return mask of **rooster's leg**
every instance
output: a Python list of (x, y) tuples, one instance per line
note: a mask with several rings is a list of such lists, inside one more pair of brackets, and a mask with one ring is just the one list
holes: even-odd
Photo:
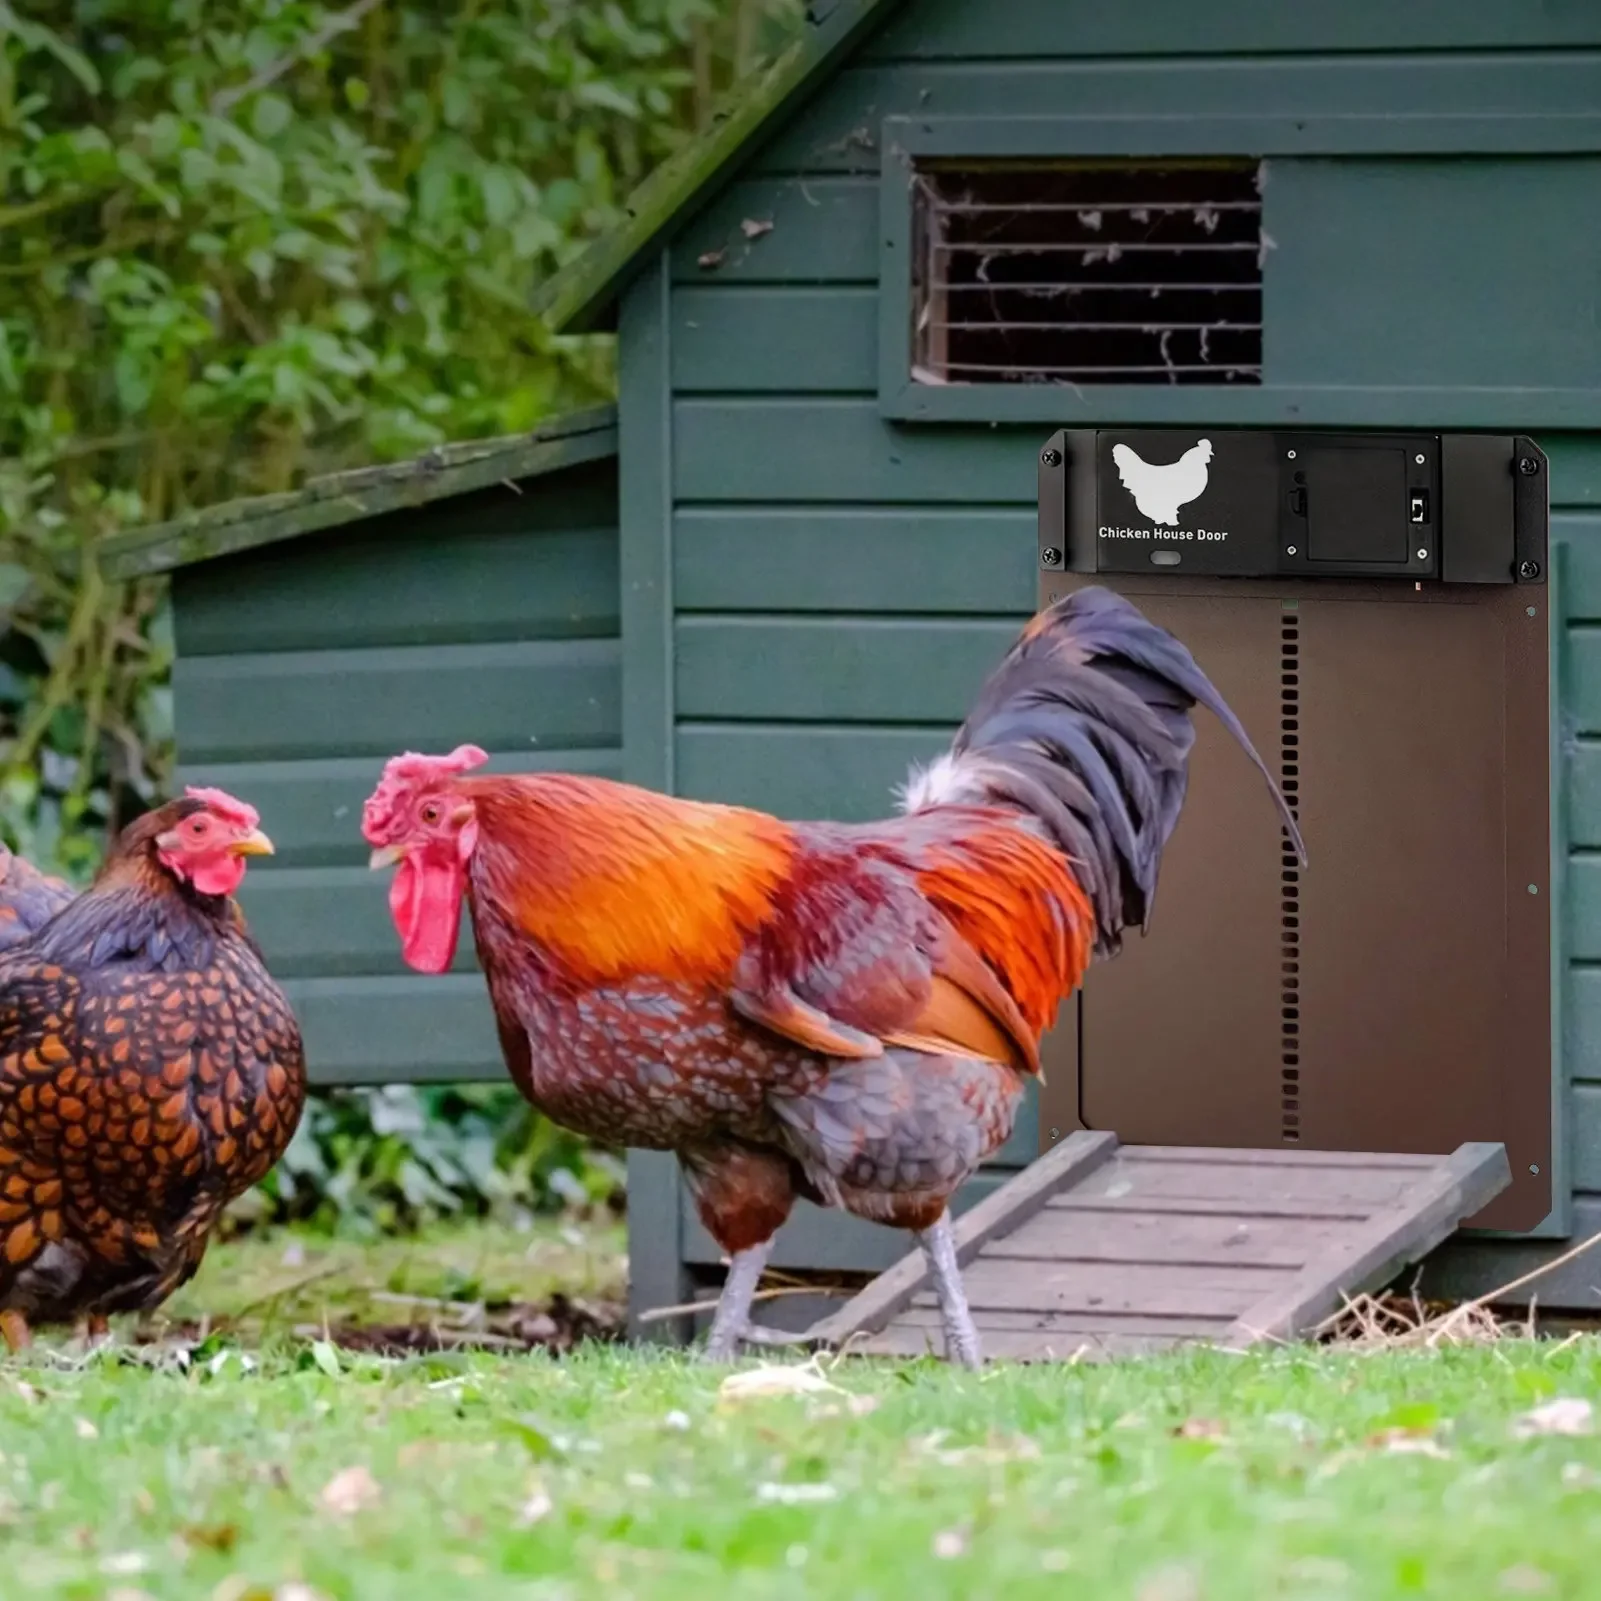
[(79, 1323), (75, 1331), (76, 1340), (87, 1350), (91, 1349), (109, 1338), (109, 1320), (102, 1314), (88, 1314)]
[(961, 1278), (949, 1213), (945, 1211), (931, 1227), (916, 1236), (931, 1268), (946, 1339), (947, 1358), (971, 1369), (981, 1368), (983, 1360), (978, 1332), (969, 1310)]
[(733, 1254), (704, 1352), (706, 1360), (718, 1362), (733, 1360), (738, 1354), (740, 1342), (749, 1337), (752, 1300), (774, 1243), (770, 1239), (764, 1243)]
[(22, 1313), (12, 1310), (0, 1311), (0, 1334), (10, 1352), (14, 1354), (27, 1349), (32, 1343), (32, 1334), (26, 1319)]

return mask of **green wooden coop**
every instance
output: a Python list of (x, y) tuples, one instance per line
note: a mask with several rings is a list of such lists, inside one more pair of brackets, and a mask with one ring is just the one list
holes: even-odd
[[(1247, 0), (1160, 0), (1121, 8), (1079, 0), (834, 0), (813, 6), (802, 38), (628, 202), (628, 221), (549, 285), (544, 308), (557, 331), (617, 331), (619, 406), (537, 432), (203, 513), (117, 542), (114, 572), (175, 572), (177, 729), (184, 776), (229, 785), (260, 803), (282, 855), (250, 880), (247, 910), (305, 1018), (314, 1074), (325, 1084), (498, 1073), (493, 1028), (468, 947), (447, 981), (406, 977), (355, 824), (378, 758), (398, 748), (482, 743), (504, 770), (567, 766), (798, 816), (867, 817), (883, 810), (908, 764), (938, 750), (1037, 596), (1036, 465), (1042, 443), (1063, 426), (1477, 430), (1532, 436), (1549, 462), (1551, 569), (1538, 620), (1552, 663), (1550, 853), (1537, 888), (1550, 921), (1550, 1047), (1521, 1067), (1550, 1098), (1545, 1217), (1528, 1228), (1461, 1232), (1431, 1256), (1424, 1287), (1448, 1296), (1484, 1293), (1601, 1229), (1601, 339), (1595, 271), (1601, 228), (1601, 10), (1585, 0), (1360, 0), (1318, 9)], [(718, 1252), (686, 1206), (672, 1159), (635, 1153), (628, 1164), (634, 1312), (683, 1301), (719, 1278)], [(775, 1267), (820, 1274), (875, 1273), (900, 1259), (906, 1242), (885, 1230), (802, 1208), (783, 1234)], [(1069, 1114), (1046, 1103), (962, 1200), (971, 1207), (1071, 1132)], [(1543, 1306), (1594, 1307), (1601, 1253), (1563, 1265), (1534, 1286)]]

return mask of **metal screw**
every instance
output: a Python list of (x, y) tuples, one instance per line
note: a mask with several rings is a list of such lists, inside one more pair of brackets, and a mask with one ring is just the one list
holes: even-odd
[(1047, 467), (1055, 467), (1061, 464), (1062, 458), (1061, 453), (1053, 448), (1048, 448), (1041, 454), (1041, 462)]
[(1058, 1128), (1052, 1127), (1049, 1131), (1049, 1135), (1052, 1140), (1057, 1140), (1060, 1136)]
[(1418, 560), (1426, 560), (1428, 556), (1428, 550), (1421, 548), (1416, 552)]
[(1528, 894), (1538, 896), (1539, 890), (1537, 885), (1532, 883), (1527, 886)]
[(1062, 565), (1062, 552), (1054, 547), (1046, 547), (1041, 554), (1041, 559), (1044, 566), (1053, 568)]
[(1536, 1175), (1540, 1174), (1540, 1168), (1538, 1164), (1530, 1164), (1529, 1170), (1531, 1174)]
[(1293, 449), (1287, 450), (1287, 459), (1292, 460), (1297, 459), (1297, 452)]
[(1518, 460), (1518, 472), (1524, 476), (1533, 476), (1539, 472), (1539, 463), (1533, 458), (1525, 457)]
[(1415, 456), (1415, 462), (1419, 465), (1424, 465), (1426, 462), (1426, 456), (1420, 453)]
[(1290, 556), (1295, 556), (1297, 553), (1297, 546), (1291, 545), (1286, 547), (1286, 554)]
[(1531, 560), (1525, 560), (1518, 565), (1518, 577), (1524, 580), (1538, 579), (1541, 570), (1538, 562)]
[(1531, 606), (1526, 608), (1526, 615), (1533, 619), (1537, 614), (1537, 609)]

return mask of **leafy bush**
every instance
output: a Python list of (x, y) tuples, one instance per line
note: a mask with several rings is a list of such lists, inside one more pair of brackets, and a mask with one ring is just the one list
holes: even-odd
[(585, 1213), (620, 1205), (623, 1170), (619, 1157), (595, 1151), (538, 1115), (509, 1084), (418, 1088), (399, 1086), (318, 1093), (310, 1099), (301, 1127), (282, 1162), (234, 1218), (243, 1222), (308, 1221), (319, 1227), (364, 1233), (392, 1233), (442, 1217), (491, 1215), (504, 1218), (560, 1208)]
[[(318, 0), (0, 0), (0, 837), (38, 862), (85, 881), (111, 833), (166, 792), (172, 779), (171, 628), (162, 584), (110, 585), (96, 567), (98, 541), (118, 529), (238, 495), (290, 489), (311, 474), (409, 455), (438, 442), (519, 431), (557, 410), (607, 397), (614, 387), (609, 339), (554, 340), (526, 308), (537, 282), (618, 217), (627, 190), (711, 114), (715, 99), (799, 17), (801, 0), (361, 0), (334, 6)], [(258, 1197), (258, 1212), (370, 1227), (397, 1226), (437, 1212), (539, 1205), (608, 1193), (616, 1167), (544, 1124), (508, 1088), (368, 1091), (315, 1097), (291, 1154)]]

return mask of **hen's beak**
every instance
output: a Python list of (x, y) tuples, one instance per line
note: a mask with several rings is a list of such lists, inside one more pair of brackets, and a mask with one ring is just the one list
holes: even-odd
[(230, 846), (231, 853), (237, 856), (269, 856), (274, 854), (274, 846), (266, 834), (256, 828)]
[(369, 864), (370, 870), (378, 870), (395, 865), (400, 862), (405, 853), (403, 845), (391, 845), (375, 849), (371, 854)]

